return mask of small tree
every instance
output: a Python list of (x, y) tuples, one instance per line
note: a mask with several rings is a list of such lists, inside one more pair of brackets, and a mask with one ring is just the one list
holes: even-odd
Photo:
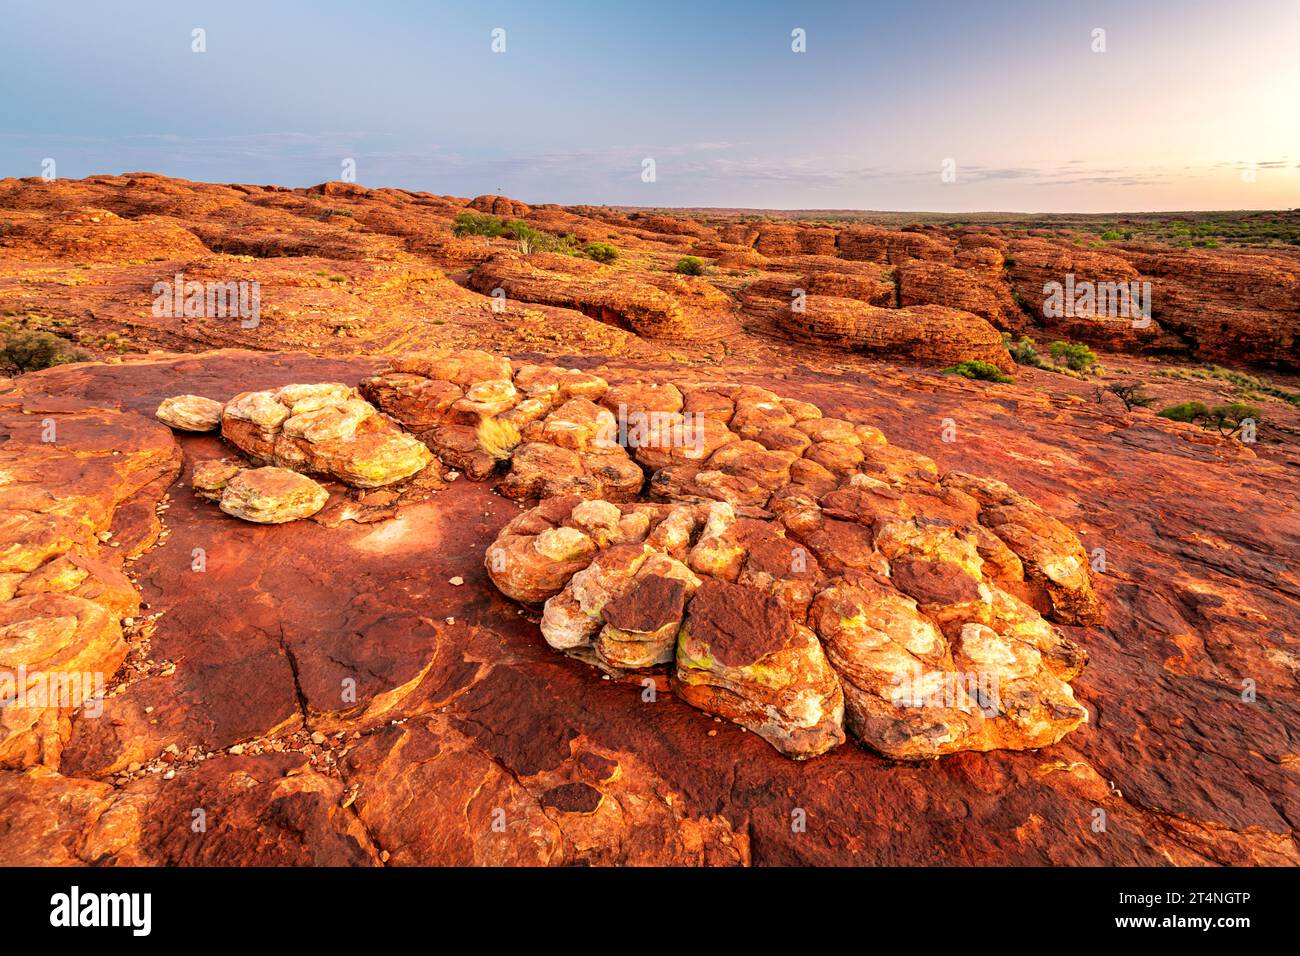
[(1018, 364), (1039, 367), (1044, 363), (1038, 353), (1035, 341), (1027, 335), (1022, 335), (1018, 341), (1013, 341), (1010, 333), (1002, 333), (1003, 344), (1007, 349), (1012, 359)]
[(1256, 407), (1241, 403), (1229, 403), (1208, 408), (1204, 403), (1197, 401), (1188, 401), (1167, 408), (1158, 413), (1162, 417), (1176, 421), (1194, 423), (1206, 430), (1213, 430), (1226, 437), (1235, 435), (1243, 430), (1248, 422), (1259, 423), (1262, 417), (1261, 412)]
[(1117, 383), (1107, 386), (1106, 391), (1114, 395), (1124, 404), (1127, 413), (1136, 407), (1148, 407), (1154, 402), (1154, 398), (1142, 393), (1143, 383), (1127, 383), (1121, 384)]
[(1202, 427), (1215, 430), (1225, 436), (1232, 436), (1242, 431), (1248, 421), (1258, 424), (1261, 418), (1261, 412), (1255, 407), (1240, 402), (1213, 406)]

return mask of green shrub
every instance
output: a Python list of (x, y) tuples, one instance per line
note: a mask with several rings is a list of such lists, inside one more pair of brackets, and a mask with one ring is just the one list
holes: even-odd
[(67, 340), (45, 331), (21, 330), (6, 332), (0, 350), (0, 361), (8, 370), (20, 373), (39, 370), (57, 365), (89, 360), (90, 356)]
[(476, 235), (490, 237), (499, 237), (505, 234), (506, 228), (501, 219), (493, 215), (469, 212), (458, 213), (453, 226), (453, 234), (458, 237)]
[(571, 255), (577, 255), (580, 251), (576, 237), (570, 233), (560, 236), (535, 228), (520, 220), (512, 220), (505, 224), (505, 235), (515, 240), (518, 244), (520, 252), (527, 254), (540, 251)]
[(1123, 238), (1122, 234), (1117, 230), (1112, 229), (1103, 231), (1100, 238), (1104, 241), (1117, 241)]
[(692, 256), (686, 256), (679, 259), (676, 265), (675, 271), (680, 274), (692, 276), (702, 276), (705, 272), (705, 265), (703, 260), (698, 257)]
[(1242, 428), (1246, 421), (1250, 420), (1258, 424), (1262, 417), (1260, 410), (1253, 406), (1242, 403), (1228, 403), (1230, 404), (1217, 405), (1210, 409), (1209, 414), (1202, 426), (1208, 429), (1212, 428), (1225, 435), (1234, 434)]
[(1209, 414), (1209, 410), (1203, 402), (1197, 401), (1187, 401), (1166, 408), (1158, 412), (1159, 416), (1173, 421), (1184, 422), (1195, 422), (1206, 418)]
[(1036, 343), (1027, 335), (1022, 336), (1018, 341), (1013, 341), (1010, 333), (1002, 333), (1003, 344), (1014, 361), (1018, 364), (1037, 367), (1041, 367), (1043, 363), (1037, 351)]
[(1243, 403), (1229, 403), (1207, 408), (1205, 404), (1199, 401), (1188, 401), (1167, 408), (1158, 413), (1162, 417), (1176, 421), (1194, 423), (1205, 429), (1218, 431), (1221, 435), (1230, 436), (1241, 430), (1248, 419), (1258, 424), (1263, 418), (1259, 408)]
[(595, 261), (607, 264), (612, 262), (619, 257), (618, 249), (611, 244), (603, 242), (591, 242), (584, 247), (583, 252), (587, 257)]
[(1062, 341), (1052, 342), (1049, 348), (1053, 360), (1077, 372), (1085, 372), (1097, 365), (1098, 359), (1094, 352), (1086, 345), (1079, 343), (1070, 343)]
[(980, 360), (968, 360), (941, 370), (941, 374), (954, 374), (970, 379), (975, 379), (1003, 383), (1010, 383), (1014, 381), (1012, 377), (1004, 373), (994, 365)]

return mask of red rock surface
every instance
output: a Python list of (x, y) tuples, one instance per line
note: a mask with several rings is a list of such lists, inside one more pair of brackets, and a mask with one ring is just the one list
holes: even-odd
[[(5, 649), (52, 647), (111, 671), (101, 716), (58, 706), (4, 715), (0, 737), (0, 842), (10, 863), (574, 864), (1219, 864), (1298, 863), (1296, 634), (1300, 632), (1296, 482), (1300, 420), (1285, 399), (1259, 393), (1266, 417), (1254, 446), (1093, 397), (1095, 384), (1139, 380), (1163, 404), (1240, 398), (1228, 379), (1189, 377), (1202, 355), (1266, 366), (1294, 391), (1297, 253), (1110, 243), (1097, 250), (1063, 231), (755, 222), (724, 216), (522, 204), (330, 183), (308, 189), (192, 183), (141, 173), (73, 181), (0, 180), (0, 303), (7, 323), (73, 337), (98, 360), (0, 382), (4, 605)], [(660, 672), (614, 679), (546, 644), (550, 623), (496, 591), (482, 562), (485, 549), (530, 506), (497, 493), (509, 471), (479, 457), (478, 431), (441, 434), (453, 405), (476, 420), (500, 398), (472, 362), (451, 380), (432, 377), (414, 354), (467, 347), (508, 356), (518, 412), (535, 388), (565, 398), (520, 425), (549, 450), (613, 407), (703, 414), (719, 480), (654, 444), (621, 453), (632, 468), (666, 477), (641, 489), (661, 502), (715, 488), (761, 497), (784, 467), (833, 496), (812, 536), (818, 570), (845, 578), (871, 544), (837, 478), (869, 461), (877, 476), (933, 469), (1000, 480), (1077, 535), (1094, 568), (1095, 608), (1061, 605), (1052, 612), (1083, 615), (1060, 629), (1089, 659), (1070, 683), (1089, 721), (1038, 751), (961, 752), (919, 763), (892, 761), (853, 743), (795, 763), (754, 734), (687, 705)], [(366, 397), (464, 473), (444, 487), (352, 489), (327, 479), (331, 501), (312, 519), (261, 527), (225, 515), (189, 484), (197, 463), (240, 456), (218, 433), (174, 433), (153, 417), (163, 399), (187, 393), (225, 402), (242, 392), (329, 381), (367, 389)], [(1108, 372), (1087, 381), (1022, 366), (1009, 386), (924, 372), (948, 354), (900, 349), (886, 362), (830, 339), (795, 341), (746, 305), (765, 285), (811, 278), (846, 316), (900, 319), (919, 307), (962, 311), (931, 344), (969, 346), (968, 329), (1022, 328), (1043, 342), (1062, 337), (1092, 340)], [(711, 330), (694, 342), (621, 328), (569, 306), (513, 300), (498, 312), (466, 271), (519, 253), (509, 239), (453, 236), (454, 217), (480, 206), (551, 231), (618, 246), (617, 282)], [(1065, 270), (1152, 280), (1154, 322), (1149, 332), (1041, 316), (1042, 285)], [(261, 283), (262, 321), (249, 328), (227, 317), (154, 314), (155, 285), (181, 274), (194, 281)], [(1001, 492), (980, 503), (979, 555), (1002, 582), (1042, 543), (1003, 520)], [(637, 611), (614, 607), (608, 654), (625, 656), (675, 610), (674, 585), (657, 582)], [(903, 558), (900, 580), (932, 603), (963, 595), (919, 560)], [(778, 393), (781, 414), (752, 405), (739, 419), (734, 385)], [(1054, 581), (1025, 573), (1020, 598), (1052, 611)], [(750, 540), (755, 579), (780, 561), (770, 542)], [(704, 277), (677, 278), (678, 258), (705, 257)], [(578, 374), (524, 372), (553, 364)]]
[[(744, 378), (782, 377), (782, 389), (846, 420), (865, 417), (891, 438), (924, 450), (943, 466), (1004, 478), (1080, 532), (1086, 549), (1106, 548), (1107, 572), (1096, 576), (1105, 623), (1067, 629), (1092, 660), (1073, 684), (1091, 719), (1063, 741), (1039, 752), (959, 754), (913, 768), (849, 747), (802, 764), (785, 761), (763, 741), (729, 724), (716, 724), (663, 691), (646, 703), (640, 682), (595, 681), (588, 665), (553, 656), (530, 621), (490, 587), (479, 556), (516, 508), (480, 484), (459, 483), (379, 524), (250, 526), (226, 517), (182, 488), (172, 488), (166, 540), (133, 562), (132, 573), (156, 621), (126, 629), (132, 652), (100, 719), (75, 718), (57, 770), (0, 772), (0, 820), (16, 862), (385, 862), (970, 863), (1295, 863), (1297, 691), (1287, 643), (1300, 617), (1300, 585), (1290, 558), (1300, 542), (1288, 469), (1147, 415), (1115, 416), (1090, 403), (1006, 386), (993, 396), (975, 383), (866, 365), (858, 375), (790, 368), (732, 371)], [(302, 381), (360, 381), (374, 363), (229, 352), (60, 369), (23, 378), (13, 395), (31, 407), (113, 402), (91, 429), (67, 429), (69, 449), (133, 428), (181, 450), (188, 461), (220, 455), (218, 438), (168, 433), (148, 418), (166, 394), (270, 387)], [(89, 499), (112, 500), (105, 478), (92, 472), (64, 483)], [(209, 810), (206, 834), (167, 824), (198, 805)], [(956, 415), (957, 442), (941, 441), (941, 419)], [(791, 832), (793, 809), (807, 811), (808, 832)], [(356, 678), (356, 703), (341, 700), (344, 678)], [(207, 552), (207, 572), (190, 570), (197, 547)], [(614, 365), (599, 370), (613, 381), (636, 371)], [(1094, 832), (1095, 809), (1106, 811), (1106, 832)], [(1251, 679), (1258, 697), (1242, 701), (1242, 680)], [(123, 537), (129, 502), (114, 512)]]
[[(332, 182), (307, 189), (191, 183), (146, 173), (81, 180), (0, 180), (0, 305), (11, 314), (36, 313), (45, 325), (76, 328), (79, 340), (97, 354), (111, 353), (123, 338), (133, 345), (182, 350), (233, 346), (395, 354), (436, 346), (472, 346), (485, 340), (515, 353), (562, 340), (600, 355), (653, 355), (689, 338), (719, 353), (756, 358), (783, 329), (759, 320), (750, 336), (736, 327), (735, 315), (748, 287), (788, 271), (818, 280), (826, 297), (890, 308), (934, 305), (977, 315), (999, 330), (1084, 341), (1107, 350), (1231, 360), (1288, 369), (1300, 368), (1296, 342), (1300, 254), (1284, 250), (1182, 250), (1140, 243), (1088, 243), (1057, 230), (916, 226), (741, 221), (578, 206), (535, 205), (492, 194), (471, 199)], [(1072, 275), (1078, 282), (1150, 281), (1153, 321), (1148, 327), (1096, 316), (1056, 319), (1043, 314), (1044, 285)], [(184, 281), (260, 283), (261, 322), (252, 328), (224, 316), (157, 315), (155, 285)], [(512, 239), (452, 235), (453, 220), (468, 209), (587, 242), (612, 243), (621, 253), (612, 265), (543, 253), (521, 258)], [(700, 280), (673, 275), (678, 258), (689, 253), (706, 258), (710, 272)], [(837, 332), (815, 337), (833, 343), (853, 321), (854, 304), (828, 303)], [(505, 309), (484, 296), (494, 288), (506, 289)], [(924, 352), (894, 353), (894, 359), (926, 363)], [(862, 266), (882, 267), (873, 283)]]

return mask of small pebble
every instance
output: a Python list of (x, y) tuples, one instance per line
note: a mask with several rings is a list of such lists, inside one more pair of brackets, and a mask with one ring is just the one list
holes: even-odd
[(449, 579), (449, 583), (454, 586), (460, 586), (464, 584), (464, 579), (460, 576), (456, 576)]

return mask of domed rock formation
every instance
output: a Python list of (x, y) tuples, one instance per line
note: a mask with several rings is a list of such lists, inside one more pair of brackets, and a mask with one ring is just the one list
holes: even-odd
[(931, 304), (964, 311), (979, 316), (1000, 331), (1017, 332), (1032, 328), (1032, 321), (1020, 308), (1005, 281), (1003, 273), (1003, 256), (993, 248), (965, 249), (959, 256), (960, 266), (915, 258), (898, 265), (897, 276), (899, 304), (904, 307)]
[(705, 284), (692, 284), (675, 275), (635, 275), (585, 259), (551, 253), (534, 253), (524, 256), (506, 252), (495, 255), (476, 269), (468, 281), (473, 289), (492, 296), (499, 288), (509, 300), (577, 309), (587, 315), (645, 337), (693, 340), (715, 338), (726, 328), (734, 328), (734, 322), (728, 322), (728, 314), (734, 307), (729, 297)]
[(476, 197), (467, 203), (467, 208), (495, 215), (508, 219), (524, 217), (530, 213), (530, 207), (525, 203), (503, 196), (489, 194)]
[[(758, 320), (761, 327), (797, 341), (837, 347), (938, 368), (969, 360), (985, 361), (1009, 372), (1015, 367), (996, 329), (986, 320), (968, 312), (937, 305), (920, 305), (901, 308), (883, 308), (855, 297), (866, 294), (877, 301), (890, 301), (893, 286), (838, 273), (820, 273), (800, 278), (773, 277), (755, 282), (744, 291), (741, 302), (745, 314)], [(828, 291), (822, 294), (809, 290), (808, 286)]]
[(273, 466), (239, 471), (224, 481), (219, 501), (221, 510), (237, 518), (260, 524), (279, 524), (308, 517), (319, 512), (329, 498), (328, 492), (315, 481), (297, 472)]
[(865, 260), (883, 263), (896, 264), (914, 259), (950, 262), (954, 256), (952, 246), (946, 240), (920, 232), (891, 230), (873, 226), (861, 225), (844, 228), (838, 235), (838, 247), (842, 258), (853, 260)]
[(276, 465), (299, 471), (328, 475), (358, 488), (381, 487), (409, 478), (429, 465), (433, 459), (426, 447), (365, 401), (351, 387), (335, 383), (284, 386), (277, 390), (239, 393), (226, 404), (222, 416), (222, 436), (255, 463)]
[(617, 672), (675, 662), (675, 687), (686, 702), (746, 726), (785, 754), (802, 760), (842, 743), (845, 728), (865, 745), (895, 759), (922, 759), (961, 750), (1032, 749), (1055, 742), (1087, 718), (1067, 683), (1081, 671), (1087, 656), (1038, 613), (1070, 624), (1094, 620), (1099, 612), (1082, 546), (1069, 530), (1004, 484), (956, 472), (940, 477), (931, 460), (893, 447), (872, 427), (824, 417), (818, 409), (748, 385), (642, 386), (628, 393), (646, 395), (638, 404), (665, 416), (697, 411), (730, 437), (712, 439), (710, 455), (674, 456), (683, 433), (668, 430), (631, 450), (652, 473), (647, 487), (660, 502), (610, 501), (574, 494), (548, 498), (507, 524), (485, 554), (485, 566), (497, 587), (515, 600), (544, 604), (540, 630), (549, 645)]

